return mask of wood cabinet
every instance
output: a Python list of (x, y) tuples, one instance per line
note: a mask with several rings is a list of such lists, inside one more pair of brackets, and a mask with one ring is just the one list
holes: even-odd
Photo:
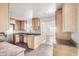
[(32, 20), (32, 24), (33, 30), (40, 30), (40, 18), (33, 18)]
[(20, 34), (14, 34), (14, 36), (13, 43), (16, 44), (22, 42), (20, 43), (25, 43), (24, 40), (24, 35)]
[(62, 14), (62, 18), (63, 20), (62, 19), (63, 23), (62, 25), (63, 31), (64, 32), (75, 32), (77, 29), (77, 4), (73, 3), (65, 3), (64, 5), (63, 3), (63, 7), (62, 11), (63, 9)]
[(27, 40), (28, 36), (29, 35), (24, 35), (24, 43), (27, 43), (28, 42), (28, 38)]
[(62, 9), (58, 10), (57, 9), (55, 17), (56, 21), (56, 39), (59, 39), (68, 40), (72, 37), (71, 36), (70, 32), (63, 32), (62, 25), (63, 24), (62, 19)]
[(28, 47), (34, 49), (35, 48), (34, 45), (34, 36), (30, 36), (26, 37), (30, 40), (28, 40)]
[(20, 42), (20, 39), (19, 41), (20, 37), (19, 35), (15, 35), (14, 42), (12, 43), (16, 44)]
[(35, 36), (31, 35), (27, 37), (28, 40), (27, 41), (28, 47), (32, 49), (36, 49), (41, 43), (40, 39), (41, 41), (40, 36)]
[(23, 22), (25, 21), (15, 20), (15, 30), (24, 30), (25, 23)]
[(21, 28), (19, 29), (24, 30), (25, 28), (24, 29), (25, 26), (25, 22), (23, 21), (21, 21), (20, 26)]
[(20, 30), (20, 21), (16, 20), (15, 21), (15, 30)]
[(0, 32), (4, 32), (8, 30), (9, 28), (9, 7), (8, 3), (0, 3)]
[[(17, 31), (21, 31), (24, 30), (25, 23), (24, 22), (24, 21), (17, 20), (13, 18), (11, 19), (15, 20), (10, 23), (14, 22), (15, 26), (15, 30)], [(24, 35), (18, 34), (14, 34), (14, 43), (24, 42)]]

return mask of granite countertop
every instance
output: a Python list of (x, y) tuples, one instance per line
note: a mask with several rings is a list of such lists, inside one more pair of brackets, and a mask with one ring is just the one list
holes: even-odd
[(7, 42), (0, 42), (0, 56), (15, 56), (19, 54), (20, 53), (25, 51), (25, 49), (17, 46), (9, 43)]
[(20, 31), (13, 31), (13, 34), (20, 34), (31, 35), (41, 35), (41, 33), (39, 32), (32, 32)]

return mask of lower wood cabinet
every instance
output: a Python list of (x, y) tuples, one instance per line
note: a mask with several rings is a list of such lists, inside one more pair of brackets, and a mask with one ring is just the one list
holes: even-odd
[(20, 42), (19, 38), (20, 40), (20, 36), (19, 35), (15, 35), (14, 41), (14, 45), (15, 44)]
[(28, 47), (32, 49), (36, 49), (40, 44), (41, 43), (40, 40), (40, 36), (34, 36), (32, 35), (27, 37), (28, 41), (27, 40), (28, 46)]
[(25, 35), (24, 36), (24, 40), (23, 40), (26, 45), (28, 41), (27, 37), (29, 36)]
[(14, 44), (20, 43), (24, 43), (24, 35), (14, 35), (14, 39), (12, 40), (14, 40)]
[[(19, 35), (14, 35), (15, 39), (14, 37), (14, 44), (16, 44), (22, 42), (27, 44), (28, 46), (28, 48), (35, 49), (41, 45), (43, 41), (41, 37), (41, 35), (35, 36), (37, 35), (33, 36), (35, 35), (24, 35), (24, 37), (22, 37)], [(21, 39), (22, 39), (22, 40), (21, 41)]]

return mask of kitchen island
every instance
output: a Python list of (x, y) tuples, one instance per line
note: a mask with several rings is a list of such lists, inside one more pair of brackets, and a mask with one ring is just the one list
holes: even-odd
[(39, 32), (29, 32), (29, 33), (25, 31), (14, 31), (13, 34), (15, 37), (15, 39), (13, 39), (14, 44), (20, 43), (24, 43), (28, 45), (28, 47), (34, 49), (38, 47), (40, 45), (41, 41), (41, 33)]

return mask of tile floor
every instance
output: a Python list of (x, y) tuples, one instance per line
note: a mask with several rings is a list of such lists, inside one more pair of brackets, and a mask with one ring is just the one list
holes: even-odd
[(38, 48), (33, 50), (34, 49), (29, 49), (27, 45), (28, 44), (17, 44), (17, 45), (22, 47), (26, 49), (25, 54), (23, 55), (28, 56), (77, 56), (77, 48), (72, 46), (65, 45), (59, 44), (55, 44), (52, 46), (45, 44), (40, 45)]
[(25, 56), (52, 56), (53, 52), (53, 46), (52, 46), (45, 44), (40, 45), (38, 48), (33, 50), (34, 49), (30, 49), (24, 44), (17, 44), (20, 46), (26, 49), (25, 54)]

